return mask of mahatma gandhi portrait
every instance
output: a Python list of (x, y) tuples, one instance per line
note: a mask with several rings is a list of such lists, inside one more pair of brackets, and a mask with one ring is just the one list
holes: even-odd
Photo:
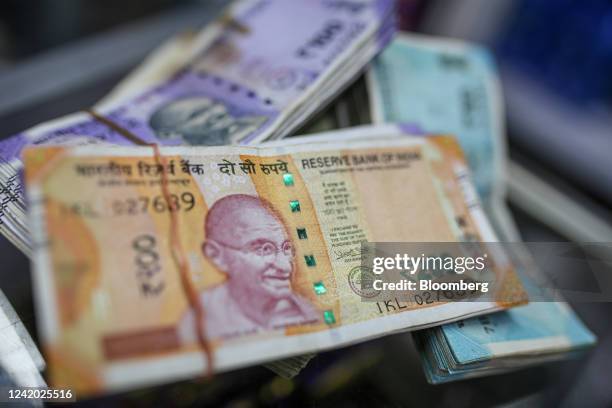
[(246, 136), (260, 127), (266, 121), (266, 116), (249, 116), (235, 117), (229, 112), (224, 104), (206, 97), (188, 97), (176, 100), (162, 106), (151, 116), (149, 124), (159, 139), (166, 140), (174, 140), (194, 145), (223, 145), (236, 143)]
[[(282, 220), (269, 203), (254, 196), (243, 194), (234, 194), (222, 198), (215, 202), (206, 216), (205, 225), (206, 240), (202, 246), (203, 254), (221, 271), (227, 275), (227, 280), (222, 284), (202, 292), (200, 296), (206, 315), (204, 324), (207, 338), (227, 337), (318, 321), (318, 313), (309, 301), (293, 292), (291, 280), (295, 267), (293, 246)], [(185, 343), (196, 339), (193, 311), (188, 311), (180, 323), (179, 334)]]

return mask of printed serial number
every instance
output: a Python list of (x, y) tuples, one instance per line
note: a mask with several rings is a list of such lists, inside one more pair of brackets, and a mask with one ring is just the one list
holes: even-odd
[(442, 301), (457, 300), (465, 299), (467, 297), (472, 297), (480, 293), (478, 290), (454, 290), (438, 290), (434, 291), (424, 291), (419, 294), (413, 295), (414, 302), (418, 304), (418, 305), (429, 304)]
[(142, 196), (135, 198), (131, 198), (119, 200), (115, 200), (111, 203), (113, 214), (118, 216), (125, 215), (134, 215), (151, 211), (159, 213), (170, 211), (183, 211), (187, 212), (194, 208), (195, 204), (195, 198), (193, 194), (189, 192), (185, 192), (179, 195), (175, 194), (170, 194), (168, 200), (162, 195), (152, 197)]
[(435, 291), (423, 291), (418, 294), (408, 296), (408, 299), (402, 299), (401, 301), (396, 297), (390, 300), (385, 300), (376, 302), (377, 309), (380, 314), (383, 314), (387, 312), (393, 312), (404, 309), (407, 309), (409, 303), (415, 303), (418, 305), (428, 305), (440, 302), (459, 301), (474, 296), (478, 295), (479, 291), (446, 291), (439, 290)]

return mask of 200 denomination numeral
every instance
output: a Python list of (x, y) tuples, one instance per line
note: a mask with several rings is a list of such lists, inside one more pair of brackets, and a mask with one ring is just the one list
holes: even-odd
[(140, 291), (145, 296), (157, 296), (162, 292), (165, 286), (160, 274), (161, 268), (159, 261), (159, 255), (156, 246), (156, 238), (148, 234), (144, 234), (135, 238), (132, 242), (132, 247), (135, 251), (135, 255), (136, 275), (140, 284)]
[(163, 195), (152, 196), (154, 197), (142, 196), (119, 200), (114, 200), (111, 205), (112, 209), (114, 215), (136, 215), (140, 213), (145, 213), (151, 211), (159, 213), (170, 211), (183, 211), (187, 212), (193, 209), (195, 205), (195, 198), (193, 194), (189, 192), (184, 192), (178, 195), (170, 193), (168, 201)]

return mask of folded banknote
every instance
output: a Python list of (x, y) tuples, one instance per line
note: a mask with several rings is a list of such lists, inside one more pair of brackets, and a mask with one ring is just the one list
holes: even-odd
[[(98, 105), (95, 111), (81, 112), (39, 125), (0, 142), (0, 232), (23, 251), (29, 252), (29, 237), (19, 175), (21, 150), (27, 145), (108, 143), (126, 145), (149, 143), (169, 145), (214, 145), (254, 143), (287, 135), (301, 125), (349, 83), (390, 39), (394, 31), (393, 4), (392, 0), (372, 0), (356, 3), (328, 1), (285, 1), (244, 0), (234, 3), (224, 17), (202, 30), (195, 40), (195, 46), (186, 47), (191, 54), (172, 76), (163, 76), (161, 82), (120, 102)], [(130, 136), (117, 131), (118, 127), (128, 129)]]
[(398, 302), (385, 306), (363, 300), (356, 279), (361, 268), (361, 242), (463, 241), (468, 236), (482, 242), (496, 240), (478, 203), (465, 200), (475, 194), (465, 176), (466, 166), (461, 150), (452, 137), (411, 138), (395, 125), (350, 129), (312, 137), (294, 138), (256, 147), (162, 147), (158, 155), (152, 147), (93, 146), (36, 148), (25, 151), (26, 180), (35, 248), (34, 269), (38, 324), (49, 367), (51, 385), (71, 387), (83, 395), (184, 378), (211, 370), (218, 371), (336, 347), (400, 331), (425, 327), (525, 303), (526, 295), (512, 271), (502, 285), (503, 301), (491, 296), (482, 301), (422, 305)]
[[(505, 203), (505, 184), (506, 162), (501, 92), (492, 58), (485, 49), (468, 43), (418, 35), (400, 34), (374, 62), (367, 76), (372, 116), (377, 121), (405, 121), (420, 127), (423, 132), (439, 132), (456, 134), (464, 150), (486, 211), (500, 238), (513, 242), (511, 255), (522, 279), (529, 283), (531, 274), (538, 274), (537, 267), (526, 248), (521, 246), (517, 229)], [(415, 333), (414, 337), (421, 346), (425, 371), (430, 382), (437, 383), (507, 371), (536, 363), (564, 358), (595, 344), (595, 337), (566, 303), (559, 298), (559, 302), (536, 303)]]

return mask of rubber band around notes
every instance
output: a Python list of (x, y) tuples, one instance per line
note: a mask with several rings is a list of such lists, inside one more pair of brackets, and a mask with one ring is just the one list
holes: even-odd
[[(206, 316), (204, 308), (197, 291), (192, 282), (189, 271), (189, 267), (180, 238), (179, 231), (179, 224), (177, 212), (170, 210), (170, 245), (173, 258), (179, 270), (182, 285), (188, 299), (190, 306), (194, 313), (198, 341), (205, 355), (207, 363), (207, 376), (212, 376), (213, 372), (213, 353), (212, 346), (206, 336), (205, 322)], [(85, 111), (96, 120), (125, 137), (132, 142), (138, 145), (152, 147), (156, 164), (161, 165), (164, 169), (167, 165), (166, 159), (159, 150), (159, 145), (155, 143), (147, 143), (131, 132), (105, 117), (92, 110), (89, 109)], [(163, 171), (160, 173), (162, 194), (167, 203), (171, 202), (168, 186), (168, 175)]]

